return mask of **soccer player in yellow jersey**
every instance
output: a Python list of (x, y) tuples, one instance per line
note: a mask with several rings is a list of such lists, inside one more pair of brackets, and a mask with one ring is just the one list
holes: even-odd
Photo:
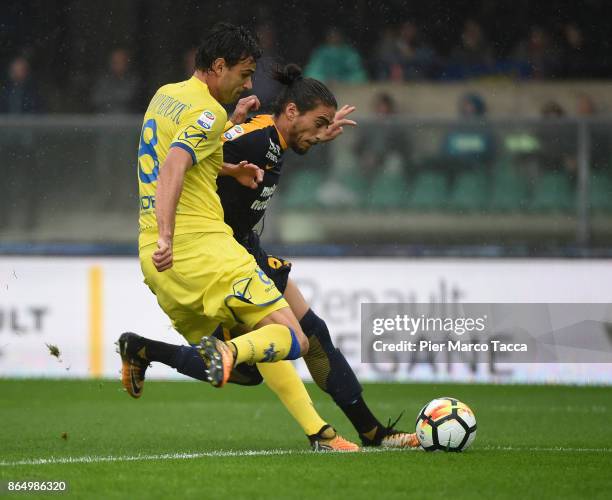
[[(256, 42), (244, 28), (220, 23), (208, 32), (196, 56), (196, 70), (191, 80), (162, 86), (152, 99), (145, 114), (138, 152), (138, 174), (140, 194), (139, 257), (145, 280), (175, 328), (193, 346), (185, 351), (161, 342), (151, 346), (139, 344), (136, 334), (123, 334), (118, 342), (123, 363), (122, 383), (133, 397), (140, 397), (148, 361), (166, 361), (176, 355), (182, 356), (181, 363), (204, 365), (204, 380), (220, 388), (228, 381), (232, 368), (242, 363), (257, 364), (265, 371), (265, 364), (287, 359), (296, 359), (308, 351), (308, 341), (282, 294), (257, 265), (254, 258), (233, 238), (232, 230), (224, 221), (223, 209), (216, 191), (216, 180), (223, 163), (221, 135), (228, 127), (226, 113), (221, 104), (235, 102), (243, 91), (251, 88), (251, 78), (261, 52)], [(293, 415), (306, 424), (317, 437), (317, 441), (336, 449), (354, 450), (359, 447), (340, 438), (316, 413), (299, 377), (287, 362), (267, 374), (267, 379), (279, 381), (275, 391)], [(241, 325), (249, 332), (225, 342), (209, 335), (220, 325), (230, 328)], [(304, 131), (304, 140), (316, 141), (318, 132), (333, 121), (336, 108), (329, 108), (319, 126)]]

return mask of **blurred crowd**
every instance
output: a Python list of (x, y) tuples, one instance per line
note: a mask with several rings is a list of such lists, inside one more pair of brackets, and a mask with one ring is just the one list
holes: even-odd
[(499, 51), (495, 42), (487, 39), (481, 25), (473, 19), (468, 19), (464, 24), (460, 39), (447, 55), (443, 55), (421, 31), (415, 22), (407, 21), (399, 25), (386, 27), (371, 54), (365, 56), (356, 51), (340, 30), (332, 28), (328, 31), (324, 44), (314, 50), (307, 67), (307, 73), (322, 80), (360, 83), (370, 80), (410, 81), (415, 80), (453, 80), (497, 76), (526, 79), (587, 78), (598, 72), (595, 61), (590, 59), (592, 49), (582, 29), (574, 22), (560, 25), (554, 32), (537, 25), (531, 27), (526, 37), (518, 40), (510, 51)]
[[(366, 206), (370, 209), (533, 211), (543, 210), (567, 212), (574, 210), (580, 160), (578, 123), (564, 118), (597, 117), (608, 104), (596, 102), (586, 93), (574, 93), (575, 103), (546, 101), (539, 110), (540, 119), (504, 126), (490, 124), (489, 104), (483, 96), (472, 92), (459, 97), (454, 124), (401, 127), (397, 125), (406, 116), (404, 103), (398, 103), (390, 92), (373, 94), (368, 113), (374, 120), (365, 120), (347, 139), (308, 156), (312, 168), (297, 170), (287, 181), (285, 202), (289, 208), (347, 207)], [(572, 17), (550, 22), (527, 24), (511, 33), (471, 17), (454, 24), (449, 16), (436, 31), (414, 18), (398, 18), (378, 25), (378, 29), (332, 26), (308, 21), (311, 29), (298, 29), (288, 34), (287, 27), (274, 22), (254, 23), (263, 51), (254, 79), (254, 92), (260, 99), (266, 112), (280, 89), (268, 75), (276, 64), (296, 62), (303, 66), (306, 75), (330, 84), (365, 85), (371, 82), (468, 81), (483, 79), (498, 81), (586, 80), (612, 77), (612, 66), (602, 32)], [(147, 36), (127, 38), (122, 45), (108, 45), (117, 36), (111, 34), (96, 46), (97, 36), (93, 34), (85, 41), (80, 32), (55, 41), (57, 63), (49, 63), (49, 49), (42, 42), (0, 47), (0, 114), (23, 115), (38, 113), (93, 113), (101, 115), (141, 114), (153, 92), (162, 83), (187, 79), (193, 72), (197, 40), (184, 29), (176, 32), (175, 39), (153, 44)], [(0, 186), (0, 213), (8, 213), (23, 200), (28, 208), (0, 221), (0, 226), (34, 227), (47, 193), (37, 171), (50, 161), (51, 149), (32, 148), (37, 138), (34, 131), (3, 130), (0, 141), (10, 182)], [(132, 162), (134, 138), (120, 128), (88, 138), (89, 161), (87, 176), (97, 184), (96, 209), (126, 209), (131, 206), (130, 181), (107, 175), (116, 165)], [(591, 208), (612, 213), (612, 138), (604, 123), (588, 122), (588, 150), (591, 185)], [(320, 18), (333, 19), (326, 14), (327, 5), (321, 5)], [(289, 13), (301, 8), (291, 3), (284, 5)], [(125, 199), (126, 207), (116, 203), (116, 199)], [(185, 0), (195, 9), (199, 3)], [(448, 27), (446, 39), (439, 34)]]
[[(86, 99), (88, 103), (84, 110), (101, 114), (124, 114), (139, 111), (137, 107), (137, 96), (141, 89), (141, 82), (137, 75), (132, 71), (129, 51), (124, 48), (116, 48), (109, 54), (107, 67), (95, 78), (90, 89), (90, 94)], [(43, 113), (48, 111), (44, 97), (41, 92), (37, 76), (33, 72), (29, 58), (24, 55), (18, 55), (10, 62), (6, 74), (6, 78), (0, 90), (0, 113), (17, 114)]]
[(539, 112), (541, 119), (523, 122), (490, 123), (485, 99), (477, 93), (466, 93), (459, 98), (457, 105), (457, 121), (453, 124), (437, 125), (433, 122), (411, 127), (402, 126), (402, 118), (398, 113), (398, 105), (390, 94), (382, 92), (375, 95), (371, 104), (372, 121), (362, 122), (349, 145), (337, 146), (329, 156), (310, 163), (311, 169), (301, 169), (292, 180), (286, 199), (286, 208), (298, 210), (312, 209), (315, 191), (315, 206), (325, 209), (409, 210), (414, 212), (493, 213), (575, 213), (582, 154), (587, 163), (590, 191), (589, 208), (596, 213), (612, 213), (612, 135), (605, 123), (590, 125), (587, 142), (581, 146), (576, 122), (563, 120), (567, 117), (595, 117), (598, 113), (597, 106), (587, 94), (577, 94), (573, 108), (567, 111), (556, 101), (545, 102)]
[[(584, 29), (574, 22), (559, 24), (552, 29), (537, 25), (531, 27), (525, 36), (501, 47), (496, 41), (488, 39), (482, 25), (473, 19), (467, 19), (463, 25), (460, 35), (450, 50), (442, 50), (424, 34), (416, 22), (410, 20), (385, 27), (367, 50), (358, 50), (358, 44), (337, 27), (328, 28), (320, 45), (304, 49), (303, 63), (307, 75), (329, 83), (361, 84), (371, 81), (462, 80), (479, 78), (532, 79), (583, 79), (605, 75), (610, 65), (598, 58), (597, 46)], [(36, 58), (35, 50), (22, 48), (16, 52), (5, 67), (0, 95), (0, 113), (31, 113), (49, 111), (112, 113), (127, 113), (140, 110), (150, 92), (154, 90), (153, 83), (143, 77), (136, 50), (125, 47), (116, 47), (109, 51), (98, 70), (89, 75), (75, 74), (74, 78), (68, 78), (68, 88), (54, 89), (34, 67), (31, 60)], [(255, 28), (265, 52), (255, 79), (257, 92), (268, 102), (277, 89), (267, 76), (271, 65), (284, 62), (283, 48), (273, 24), (262, 24)], [(189, 46), (171, 67), (165, 69), (166, 76), (179, 80), (193, 71), (194, 46)]]

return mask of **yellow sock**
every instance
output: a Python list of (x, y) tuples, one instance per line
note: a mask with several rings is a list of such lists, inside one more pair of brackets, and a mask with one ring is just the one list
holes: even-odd
[(307, 391), (295, 368), (290, 361), (283, 361), (276, 363), (266, 363), (258, 364), (257, 366), (265, 381), (268, 386), (279, 398), (289, 412), (301, 427), (306, 435), (316, 434), (326, 423), (317, 412)]
[(236, 351), (235, 365), (245, 362), (252, 364), (260, 362), (272, 362), (279, 361), (283, 359), (294, 359), (299, 356), (299, 345), (291, 333), (290, 329), (286, 326), (278, 324), (270, 324), (231, 340), (230, 344), (234, 344)]

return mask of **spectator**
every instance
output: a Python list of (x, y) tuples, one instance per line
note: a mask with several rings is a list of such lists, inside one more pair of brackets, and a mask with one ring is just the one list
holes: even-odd
[(461, 122), (455, 129), (448, 132), (443, 140), (442, 151), (445, 167), (451, 169), (450, 173), (454, 175), (459, 168), (489, 168), (494, 155), (494, 143), (493, 136), (484, 122), (487, 111), (486, 104), (481, 95), (470, 93), (462, 96), (458, 103), (458, 111)]
[[(124, 209), (135, 205), (136, 194), (133, 183), (129, 182), (127, 176), (128, 169), (122, 168), (134, 160), (126, 153), (131, 151), (137, 138), (117, 128), (113, 128), (102, 133), (98, 133), (95, 150), (96, 154), (95, 166), (93, 178), (97, 186), (96, 195), (98, 207), (105, 210), (114, 209)], [(107, 114), (123, 114), (133, 112), (139, 84), (138, 80), (130, 71), (130, 60), (128, 50), (119, 48), (112, 51), (109, 58), (108, 72), (97, 80), (92, 93), (92, 102), (97, 112)]]
[(377, 80), (389, 80), (398, 81), (403, 80), (403, 71), (400, 64), (397, 46), (397, 36), (394, 28), (387, 26), (384, 31), (373, 52), (371, 61), (371, 65), (374, 75)]
[(587, 117), (594, 116), (598, 114), (596, 105), (590, 96), (586, 94), (579, 94), (576, 101), (576, 115), (580, 117)]
[(317, 199), (322, 205), (338, 207), (357, 206), (362, 202), (368, 187), (381, 172), (394, 174), (402, 172), (406, 167), (406, 161), (410, 147), (405, 130), (396, 123), (397, 109), (395, 101), (389, 94), (383, 92), (376, 95), (372, 103), (372, 110), (376, 120), (361, 124), (353, 145), (345, 140), (334, 144), (333, 162), (327, 180), (318, 190)]
[(456, 159), (463, 163), (468, 163), (470, 167), (475, 163), (491, 159), (493, 151), (493, 138), (486, 128), (481, 125), (487, 113), (487, 107), (483, 98), (478, 94), (465, 94), (459, 100), (458, 107), (459, 117), (461, 120), (461, 126), (449, 133), (444, 142), (444, 151), (447, 155)]
[[(607, 124), (599, 123), (591, 123), (588, 128), (590, 139), (590, 165), (593, 170), (610, 170), (610, 163), (612, 159), (611, 139)], [(578, 118), (587, 118), (596, 117), (599, 113), (597, 107), (591, 97), (586, 94), (578, 94), (576, 102), (576, 114)]]
[(92, 99), (92, 103), (95, 111), (102, 113), (129, 113), (135, 111), (134, 106), (139, 84), (138, 80), (130, 71), (130, 57), (128, 51), (123, 48), (119, 48), (112, 51), (109, 58), (109, 64), (107, 73), (98, 78), (93, 88)]
[(404, 169), (409, 156), (410, 146), (406, 131), (396, 123), (398, 114), (396, 102), (391, 95), (385, 92), (380, 92), (373, 98), (372, 109), (376, 122), (360, 130), (355, 152), (360, 165), (361, 173), (370, 178), (393, 164), (398, 164)]
[(405, 80), (414, 79), (423, 79), (432, 75), (433, 67), (436, 61), (436, 55), (434, 50), (421, 39), (417, 25), (409, 20), (401, 26), (397, 43), (397, 47), (400, 59), (400, 62)]
[(576, 171), (576, 155), (577, 133), (576, 128), (573, 124), (560, 122), (567, 115), (563, 107), (555, 101), (548, 101), (542, 106), (540, 114), (542, 118), (542, 123), (539, 134), (539, 140), (541, 147), (539, 166), (539, 174), (543, 171), (564, 171), (574, 175)]
[[(24, 127), (13, 127), (0, 129), (0, 155), (3, 180), (0, 184), (0, 229), (4, 229), (12, 225), (21, 229), (30, 229), (36, 224), (39, 201), (42, 195), (41, 174), (38, 170), (38, 151), (35, 147), (35, 137), (33, 131)], [(16, 56), (9, 65), (7, 79), (0, 92), (0, 112), (12, 115), (25, 115), (43, 111), (31, 71), (29, 60), (22, 56)]]
[(481, 26), (473, 20), (467, 20), (465, 24), (461, 37), (461, 45), (453, 49), (451, 53), (449, 62), (452, 75), (463, 77), (476, 76), (488, 73), (494, 63), (493, 52), (489, 44), (483, 35)]
[(279, 63), (279, 58), (277, 52), (277, 47), (276, 34), (272, 26), (265, 24), (257, 27), (256, 32), (263, 52), (262, 57), (258, 60), (256, 69), (253, 80), (253, 86), (252, 93), (256, 95), (259, 99), (261, 104), (261, 112), (268, 112), (281, 90), (282, 85), (271, 77), (272, 72)]
[(514, 51), (513, 59), (520, 64), (528, 64), (531, 69), (531, 77), (536, 79), (549, 78), (556, 76), (559, 68), (559, 55), (558, 50), (554, 47), (549, 34), (542, 28), (538, 26), (533, 26), (530, 31), (527, 39), (520, 41)]
[(566, 23), (561, 30), (561, 41), (560, 72), (562, 77), (569, 78), (582, 78), (593, 70), (589, 60), (589, 53), (593, 53), (587, 48), (582, 30), (575, 23)]
[(541, 108), (540, 114), (542, 118), (551, 119), (563, 118), (566, 114), (564, 108), (556, 101), (547, 101)]
[(367, 80), (366, 76), (359, 53), (352, 47), (345, 42), (344, 37), (338, 29), (333, 28), (328, 31), (325, 43), (316, 49), (315, 49), (305, 70), (305, 76), (320, 80), (327, 83), (339, 82), (352, 83), (362, 83)]
[(419, 79), (427, 78), (432, 76), (436, 58), (435, 51), (421, 39), (418, 28), (415, 23), (407, 20), (400, 28), (397, 34), (391, 28), (385, 31), (375, 51), (375, 74), (377, 79), (384, 80), (388, 79), (396, 81)]
[(0, 94), (0, 113), (21, 114), (36, 113), (41, 111), (41, 104), (37, 89), (31, 75), (31, 70), (29, 61), (24, 56), (18, 56), (9, 64), (8, 79), (2, 87)]

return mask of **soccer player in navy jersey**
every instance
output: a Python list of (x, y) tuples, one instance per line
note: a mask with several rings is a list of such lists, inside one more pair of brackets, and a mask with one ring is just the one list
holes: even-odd
[[(274, 78), (282, 84), (283, 88), (273, 108), (273, 114), (257, 115), (244, 123), (231, 128), (222, 135), (224, 158), (224, 173), (217, 179), (218, 191), (224, 211), (225, 222), (234, 230), (234, 236), (255, 258), (260, 267), (284, 295), (309, 340), (309, 351), (303, 358), (314, 380), (320, 388), (329, 394), (349, 419), (359, 434), (363, 444), (367, 446), (406, 447), (417, 446), (416, 435), (395, 430), (391, 425), (383, 425), (374, 415), (364, 400), (361, 387), (352, 369), (343, 355), (334, 345), (324, 320), (317, 316), (307, 303), (294, 282), (289, 278), (291, 263), (280, 257), (269, 255), (261, 246), (258, 233), (253, 229), (263, 217), (280, 180), (283, 163), (283, 154), (289, 148), (301, 155), (306, 154), (314, 144), (333, 140), (341, 134), (344, 126), (356, 126), (355, 122), (346, 117), (355, 110), (354, 106), (344, 106), (335, 113), (334, 120), (314, 139), (306, 140), (303, 135), (309, 124), (322, 125), (328, 121), (327, 114), (330, 106), (337, 108), (335, 97), (324, 84), (314, 79), (303, 77), (300, 68), (295, 65), (288, 65), (274, 74)], [(244, 378), (244, 384), (251, 377), (251, 383), (261, 380), (256, 369), (243, 364), (238, 370)]]
[[(344, 356), (334, 345), (325, 322), (312, 311), (295, 284), (289, 277), (292, 264), (282, 258), (268, 255), (260, 244), (259, 237), (254, 228), (262, 218), (280, 179), (284, 152), (289, 148), (300, 154), (305, 154), (315, 144), (336, 139), (343, 131), (343, 127), (356, 125), (348, 116), (355, 108), (347, 105), (338, 110), (335, 97), (324, 84), (316, 80), (303, 77), (300, 68), (295, 65), (289, 65), (275, 73), (274, 78), (284, 86), (271, 115), (256, 115), (242, 124), (235, 125), (222, 134), (224, 166), (217, 180), (218, 192), (223, 207), (225, 221), (233, 230), (235, 239), (254, 257), (260, 269), (283, 294), (309, 341), (309, 350), (304, 359), (313, 378), (319, 387), (329, 394), (349, 419), (359, 434), (364, 445), (403, 448), (418, 446), (417, 435), (396, 430), (392, 425), (383, 425), (374, 415), (364, 401), (360, 384)], [(256, 385), (264, 379), (269, 382), (267, 374), (260, 374), (262, 365), (241, 364), (235, 367), (228, 381), (244, 385)], [(221, 340), (229, 341), (242, 333), (238, 328), (230, 331), (220, 326), (215, 333)], [(171, 364), (181, 373), (198, 378), (195, 374)], [(314, 137), (311, 131), (319, 129)], [(146, 340), (154, 346), (157, 342)]]

